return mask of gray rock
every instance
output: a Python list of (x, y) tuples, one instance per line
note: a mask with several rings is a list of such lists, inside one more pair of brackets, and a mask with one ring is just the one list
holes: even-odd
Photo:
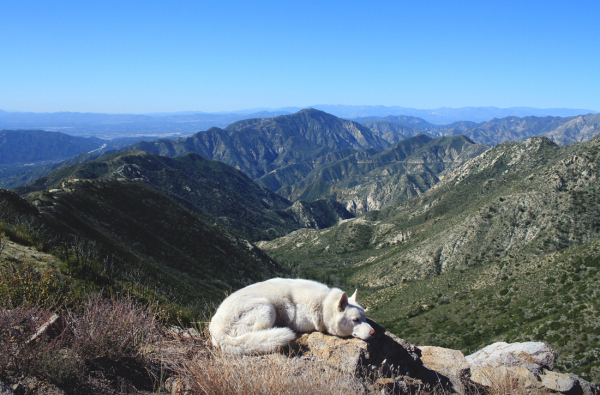
[(473, 385), (469, 378), (469, 365), (461, 352), (437, 347), (416, 347), (386, 331), (372, 320), (368, 321), (377, 333), (368, 342), (352, 338), (340, 338), (317, 332), (305, 334), (291, 344), (292, 350), (306, 358), (317, 358), (337, 369), (366, 378), (374, 373), (382, 379), (375, 384), (384, 393), (401, 393), (425, 391), (430, 392), (441, 386), (449, 392), (465, 393)]
[(426, 346), (422, 346), (418, 348), (421, 352), (421, 360), (424, 367), (434, 373), (436, 377), (440, 382), (447, 378), (450, 382), (452, 390), (463, 394), (470, 377), (470, 367), (462, 352), (455, 350), (438, 347)]
[(501, 366), (524, 366), (535, 374), (540, 374), (543, 368), (552, 370), (554, 366), (555, 354), (545, 343), (539, 342), (508, 343), (502, 342), (496, 342), (466, 357), (471, 368), (482, 366), (490, 366), (494, 367)]
[(577, 379), (574, 379), (568, 375), (555, 372), (548, 371), (543, 375), (541, 375), (541, 380), (544, 387), (553, 391), (564, 393), (569, 393), (579, 387)]

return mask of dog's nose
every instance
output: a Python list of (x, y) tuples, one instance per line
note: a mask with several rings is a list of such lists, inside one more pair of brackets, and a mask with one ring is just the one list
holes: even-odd
[(376, 333), (374, 329), (373, 328), (370, 332), (371, 337), (372, 336)]

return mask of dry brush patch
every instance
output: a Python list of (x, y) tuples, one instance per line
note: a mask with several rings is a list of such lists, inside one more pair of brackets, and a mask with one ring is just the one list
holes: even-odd
[(167, 356), (163, 361), (175, 375), (176, 379), (169, 384), (183, 386), (195, 394), (283, 394), (348, 395), (369, 393), (366, 383), (356, 376), (338, 370), (328, 366), (322, 362), (277, 354), (261, 356), (241, 357), (230, 356), (203, 346), (195, 350), (193, 354), (187, 353), (176, 356)]
[(85, 381), (88, 373), (100, 366), (115, 364), (123, 364), (123, 360), (144, 367), (148, 361), (146, 357), (160, 335), (158, 323), (151, 311), (138, 305), (127, 299), (103, 299), (98, 295), (89, 297), (81, 311), (68, 313), (54, 322), (44, 331), (39, 330), (55, 313), (50, 309), (23, 304), (14, 308), (0, 308), (0, 378), (37, 377), (61, 386), (72, 386)]

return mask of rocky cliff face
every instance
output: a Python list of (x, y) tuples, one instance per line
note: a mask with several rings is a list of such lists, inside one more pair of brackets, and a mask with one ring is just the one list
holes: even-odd
[(485, 151), (488, 147), (475, 144), (463, 136), (456, 136), (431, 139), (424, 134), (401, 141), (383, 152), (369, 151), (360, 152), (337, 161), (330, 162), (317, 167), (305, 176), (302, 180), (281, 189), (277, 192), (291, 200), (301, 199), (306, 200), (329, 197), (345, 205), (348, 211), (359, 214), (372, 210), (379, 210), (392, 204), (422, 194), (438, 182), (438, 175)]
[(236, 122), (225, 129), (213, 128), (186, 138), (167, 140), (160, 140), (151, 143), (145, 142), (134, 144), (130, 149), (141, 150), (165, 156), (178, 156), (188, 152), (195, 152), (206, 158), (221, 161), (235, 167), (255, 179), (260, 177), (286, 165), (314, 160), (332, 151), (344, 149), (384, 149), (389, 147), (389, 143), (363, 126), (355, 122), (343, 120), (332, 115), (313, 109), (306, 109), (295, 114), (263, 119), (253, 119)]

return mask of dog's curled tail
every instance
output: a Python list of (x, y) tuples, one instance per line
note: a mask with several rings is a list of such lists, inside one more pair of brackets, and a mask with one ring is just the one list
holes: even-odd
[(295, 332), (289, 328), (283, 327), (276, 327), (258, 331), (248, 332), (239, 336), (233, 337), (222, 331), (215, 331), (215, 333), (211, 333), (213, 345), (227, 353), (237, 355), (247, 355), (268, 353), (277, 351), (281, 347), (286, 345), (295, 340), (297, 336)]

